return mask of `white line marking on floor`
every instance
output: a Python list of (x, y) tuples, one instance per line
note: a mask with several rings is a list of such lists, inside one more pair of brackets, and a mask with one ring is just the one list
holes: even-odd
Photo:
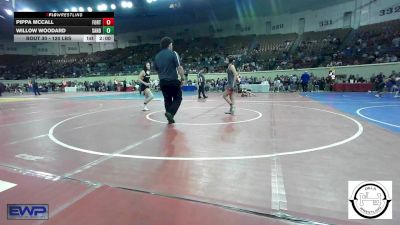
[(375, 108), (392, 107), (400, 107), (400, 105), (382, 105), (380, 106), (376, 106), (364, 107), (357, 110), (356, 113), (360, 116), (368, 120), (372, 121), (386, 125), (398, 128), (400, 128), (400, 125), (396, 125), (394, 124), (388, 123), (378, 120), (368, 117), (362, 114), (361, 111), (365, 110), (366, 109)]
[(19, 154), (14, 156), (17, 158), (19, 158), (24, 160), (31, 161), (43, 160), (45, 158), (40, 156), (35, 156), (27, 154)]
[[(12, 123), (1, 125), (0, 124), (0, 128), (2, 127), (6, 127), (10, 126), (19, 125), (30, 123), (36, 122), (38, 121), (42, 121), (47, 119), (49, 118), (46, 118), (42, 119), (38, 119), (26, 121), (20, 122)], [(69, 114), (68, 114), (64, 116), (69, 116)]]
[[(25, 142), (32, 141), (40, 138), (47, 137), (48, 135), (48, 133), (40, 135), (37, 136), (24, 139), (18, 140), (4, 145), (10, 145), (19, 144)], [(65, 131), (71, 131), (80, 129), (85, 128), (86, 128), (99, 125), (104, 124), (111, 121), (106, 121), (108, 122), (103, 122), (92, 124), (88, 124), (90, 125), (76, 127), (71, 129)], [(114, 120), (115, 122), (115, 119)]]
[(12, 188), (16, 186), (17, 186), (17, 184), (11, 183), (6, 181), (0, 180), (0, 192), (2, 192)]
[(77, 126), (79, 127), (75, 127), (70, 130), (76, 130), (84, 128), (86, 126)]
[[(94, 188), (89, 188), (81, 192), (64, 202), (63, 203), (62, 205), (55, 208), (51, 209), (51, 217), (54, 218), (60, 213), (71, 206), (76, 203), (83, 198), (97, 189)], [(37, 224), (33, 224), (36, 225), (43, 225), (43, 222), (38, 222)]]
[(83, 166), (72, 172), (67, 173), (63, 176), (66, 177), (70, 177), (77, 174), (82, 172), (95, 166), (105, 161), (114, 157), (115, 155), (124, 153), (137, 147), (140, 145), (141, 145), (147, 141), (151, 140), (160, 136), (163, 132), (159, 132), (159, 133), (153, 135), (149, 137), (131, 145), (125, 147), (121, 149), (116, 151), (113, 153), (102, 157)]
[(122, 118), (118, 118), (111, 120), (113, 121), (105, 121), (97, 123), (90, 124), (82, 126), (78, 126), (71, 129), (65, 130), (68, 131), (78, 130), (80, 129), (87, 128), (95, 126), (98, 126), (104, 124), (111, 123), (115, 123), (115, 121), (122, 120), (126, 119), (124, 118), (120, 117)]
[(20, 171), (22, 175), (27, 175), (36, 177), (41, 178), (46, 180), (57, 181), (61, 179), (61, 177), (57, 175), (45, 172), (32, 170), (22, 170)]
[(16, 106), (12, 107), (14, 108), (2, 109), (2, 111), (13, 111), (18, 110), (18, 112), (28, 109), (33, 109), (38, 108), (37, 106), (23, 107), (14, 107)]
[(281, 165), (279, 158), (275, 157), (274, 156), (273, 161), (273, 162), (271, 166), (271, 188), (272, 192), (271, 205), (272, 209), (279, 210), (287, 210), (287, 202), (285, 188), (283, 179), (283, 175)]
[[(5, 127), (7, 127), (17, 125), (21, 125), (29, 123), (33, 123), (34, 122), (46, 120), (58, 118), (62, 117), (78, 115), (80, 113), (78, 112), (79, 113), (74, 113), (66, 114), (58, 116), (57, 116), (50, 118), (45, 118), (32, 120), (19, 122), (6, 124), (0, 125), (0, 128)], [(89, 110), (89, 112), (92, 112), (102, 107), (98, 107), (95, 109)]]
[(48, 134), (45, 134), (37, 136), (24, 139), (12, 142), (11, 142), (7, 145), (12, 145), (21, 143), (29, 141), (34, 140), (48, 136), (46, 135)]
[(34, 111), (36, 112), (24, 113), (27, 115), (39, 113), (42, 113), (39, 111)]
[(378, 102), (357, 101), (320, 101), (316, 100), (308, 101), (303, 100), (305, 101), (284, 100), (280, 100), (276, 101), (272, 100), (254, 100), (246, 101), (238, 100), (237, 103), (246, 103), (253, 104), (260, 103), (258, 104), (267, 103), (323, 103), (327, 104), (329, 103), (334, 104), (332, 103), (340, 104), (344, 104), (363, 103), (368, 103), (385, 104), (398, 103), (398, 101), (394, 101)]

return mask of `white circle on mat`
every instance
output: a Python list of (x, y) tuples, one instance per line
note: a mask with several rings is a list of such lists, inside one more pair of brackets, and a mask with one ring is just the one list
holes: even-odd
[[(235, 121), (225, 122), (204, 123), (184, 123), (178, 122), (174, 124), (176, 125), (186, 125), (201, 126), (216, 125), (220, 125), (233, 124), (249, 122), (256, 120), (262, 117), (263, 115), (261, 112), (254, 110), (242, 108), (236, 108), (237, 112), (238, 110), (242, 110), (252, 112), (256, 114), (256, 116), (250, 119), (244, 120)], [(160, 110), (162, 111), (158, 111), (152, 112), (146, 115), (146, 119), (147, 119), (154, 122), (166, 124), (167, 123), (166, 121), (162, 121), (151, 118), (151, 114), (152, 115), (159, 113), (163, 113), (166, 111), (164, 110)], [(188, 108), (183, 108), (179, 110), (195, 109), (214, 108), (216, 107), (190, 107)]]
[(375, 108), (393, 107), (400, 107), (400, 105), (381, 105), (379, 106), (372, 106), (360, 108), (356, 111), (358, 115), (368, 120), (379, 123), (390, 126), (398, 128), (400, 128), (400, 125), (397, 125), (389, 123), (374, 119), (370, 117), (368, 117), (362, 114), (361, 111), (368, 109)]
[(54, 132), (55, 128), (63, 123), (76, 118), (93, 114), (101, 112), (117, 110), (118, 109), (104, 110), (86, 113), (68, 118), (58, 123), (51, 127), (48, 133), (48, 137), (55, 143), (68, 149), (84, 153), (95, 155), (116, 157), (137, 159), (158, 160), (181, 161), (203, 161), (226, 160), (242, 160), (255, 159), (270, 158), (280, 156), (293, 155), (313, 152), (320, 151), (339, 146), (350, 142), (358, 138), (363, 132), (363, 127), (361, 123), (351, 117), (344, 114), (339, 113), (322, 109), (306, 107), (298, 106), (287, 105), (283, 105), (279, 104), (281, 106), (313, 110), (317, 111), (331, 114), (339, 116), (347, 119), (357, 125), (357, 131), (351, 136), (343, 140), (330, 144), (312, 148), (296, 150), (278, 153), (256, 155), (234, 156), (212, 157), (165, 157), (151, 156), (135, 155), (117, 154), (100, 152), (81, 148), (69, 145), (59, 140), (54, 136)]

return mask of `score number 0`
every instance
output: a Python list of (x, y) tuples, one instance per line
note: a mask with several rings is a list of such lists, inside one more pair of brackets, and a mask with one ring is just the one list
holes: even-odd
[(114, 18), (103, 18), (103, 26), (114, 26)]
[(106, 34), (114, 34), (114, 18), (103, 18), (103, 33)]

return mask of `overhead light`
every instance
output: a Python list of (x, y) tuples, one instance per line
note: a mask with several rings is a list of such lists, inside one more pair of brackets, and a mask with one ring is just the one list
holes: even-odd
[(123, 8), (127, 8), (127, 2), (125, 1), (121, 1), (121, 7)]
[(70, 12), (70, 10), (66, 8), (65, 10), (64, 8), (64, 12)]
[(121, 7), (124, 8), (132, 8), (133, 7), (133, 3), (130, 1), (121, 1)]
[(87, 10), (88, 12), (92, 12), (93, 10), (91, 7), (87, 7)]
[(57, 10), (52, 10), (52, 12), (57, 12)]
[(171, 3), (169, 7), (171, 9), (175, 9), (180, 8), (180, 3), (178, 2), (176, 3)]
[(25, 8), (19, 11), (23, 12), (33, 12), (33, 10), (29, 8)]
[(111, 4), (110, 7), (113, 11), (114, 10), (116, 9), (116, 5), (115, 4)]
[(9, 9), (4, 9), (8, 16), (9, 14), (9, 16), (13, 15), (13, 11)]
[(79, 10), (75, 7), (72, 7), (71, 10), (71, 12), (77, 12)]
[(108, 7), (107, 5), (103, 3), (104, 4), (100, 4), (97, 6), (97, 10), (100, 11), (105, 11), (109, 8)]
[(82, 7), (80, 7), (78, 8), (79, 12), (84, 12), (84, 8)]

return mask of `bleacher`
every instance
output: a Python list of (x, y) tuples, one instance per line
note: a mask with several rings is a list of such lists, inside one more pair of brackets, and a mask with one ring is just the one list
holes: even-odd
[(343, 41), (350, 32), (351, 31), (350, 27), (345, 29), (339, 29), (324, 31), (314, 32), (307, 32), (303, 34), (303, 41), (298, 48), (306, 53), (319, 53), (323, 52), (328, 54), (338, 49)]
[(292, 34), (284, 34), (266, 35), (262, 35), (257, 37), (257, 41), (259, 45), (259, 49), (261, 54), (278, 54), (289, 50), (292, 45), (296, 39), (298, 35), (294, 33), (290, 33)]
[[(349, 46), (342, 46), (342, 42), (350, 33), (352, 29), (339, 29), (316, 32), (307, 32), (303, 34), (302, 43), (295, 49), (290, 50), (298, 37), (296, 33), (288, 34), (234, 36), (221, 38), (200, 37), (192, 40), (175, 40), (174, 48), (180, 55), (185, 68), (190, 72), (195, 72), (203, 66), (209, 66), (211, 72), (222, 72), (225, 68), (225, 58), (230, 55), (241, 55), (240, 68), (250, 70), (286, 69), (312, 67), (320, 66), (377, 63), (397, 60), (400, 51), (399, 46), (395, 47), (394, 43), (400, 42), (400, 20), (396, 20), (378, 24), (374, 24), (360, 27), (356, 32), (353, 39), (348, 41)], [(33, 75), (50, 78), (64, 76), (68, 77), (91, 76), (111, 74), (131, 74), (139, 72), (146, 61), (150, 61), (159, 50), (159, 44), (145, 44), (137, 46), (98, 52), (91, 54), (78, 54), (59, 56), (0, 55), (0, 76), (9, 79), (24, 79)]]

